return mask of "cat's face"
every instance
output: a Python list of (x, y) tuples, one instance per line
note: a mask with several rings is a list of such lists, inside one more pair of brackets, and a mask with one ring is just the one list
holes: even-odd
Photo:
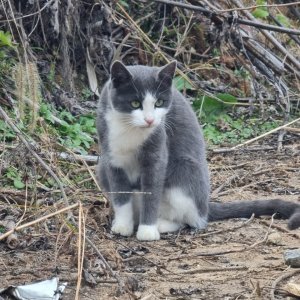
[(126, 122), (128, 126), (143, 128), (153, 128), (162, 123), (172, 101), (172, 93), (171, 89), (172, 85), (172, 81), (176, 67), (176, 62), (171, 63), (162, 68), (139, 66), (124, 66), (121, 62), (117, 61), (112, 65), (111, 72), (111, 101), (114, 110), (121, 114), (122, 119)]

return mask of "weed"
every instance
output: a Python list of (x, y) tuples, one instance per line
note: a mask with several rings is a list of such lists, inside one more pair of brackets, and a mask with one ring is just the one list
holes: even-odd
[(0, 141), (10, 141), (14, 139), (15, 139), (16, 135), (14, 131), (5, 123), (6, 122), (0, 119)]
[(92, 115), (83, 115), (78, 118), (74, 116), (69, 112), (65, 110), (59, 111), (57, 120), (54, 120), (53, 114), (52, 110), (50, 106), (46, 104), (42, 104), (40, 110), (40, 114), (49, 125), (56, 131), (56, 135), (60, 143), (64, 146), (78, 153), (82, 154), (86, 154), (92, 143), (94, 143), (94, 135), (96, 134), (95, 117)]
[[(269, 13), (267, 7), (257, 7), (252, 13), (252, 15), (256, 18), (260, 19), (264, 19), (268, 17), (269, 15)], [(267, 1), (265, 0), (256, 0), (256, 5), (266, 5), (267, 3)]]
[(81, 93), (83, 100), (87, 100), (95, 94), (87, 87), (86, 87), (82, 89)]
[(10, 180), (14, 187), (18, 189), (23, 189), (25, 186), (24, 182), (22, 181), (21, 174), (20, 175), (19, 171), (12, 167), (10, 167), (6, 170), (5, 175), (5, 177)]

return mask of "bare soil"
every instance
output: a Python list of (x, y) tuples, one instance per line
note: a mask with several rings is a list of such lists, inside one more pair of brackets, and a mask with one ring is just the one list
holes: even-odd
[[(285, 250), (300, 248), (300, 230), (288, 231), (285, 220), (268, 217), (249, 219), (239, 219), (210, 223), (206, 232), (198, 232), (189, 228), (182, 229), (179, 233), (162, 235), (161, 240), (154, 242), (138, 242), (135, 237), (126, 238), (113, 235), (110, 231), (110, 210), (107, 204), (90, 205), (86, 226), (86, 233), (101, 252), (109, 264), (120, 277), (124, 284), (122, 294), (116, 280), (105, 267), (95, 251), (87, 246), (85, 253), (84, 276), (80, 292), (80, 299), (215, 299), (270, 299), (273, 281), (292, 270), (284, 263), (283, 254)], [(300, 202), (300, 144), (295, 140), (280, 153), (275, 150), (261, 151), (242, 151), (216, 154), (212, 152), (208, 153), (211, 175), (213, 196), (217, 196), (217, 201), (225, 201), (279, 198), (289, 201)], [(62, 299), (74, 299), (77, 279), (77, 254), (76, 235), (69, 230), (61, 217), (54, 221), (49, 219), (44, 227), (40, 224), (19, 233), (19, 237), (26, 246), (10, 250), (4, 242), (0, 243), (0, 287), (16, 284), (22, 284), (44, 279), (57, 275), (62, 282), (69, 282)], [(300, 273), (278, 282), (275, 293), (275, 299), (289, 299), (283, 288), (288, 281), (300, 283)]]

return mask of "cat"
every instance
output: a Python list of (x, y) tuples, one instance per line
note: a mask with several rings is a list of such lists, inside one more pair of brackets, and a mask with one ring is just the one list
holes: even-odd
[(281, 217), (290, 219), (288, 225), (291, 230), (300, 227), (300, 204), (279, 200), (238, 201), (231, 203), (209, 203), (210, 193), (210, 181), (205, 149), (205, 144), (200, 124), (191, 106), (184, 96), (173, 87), (172, 83), (176, 68), (176, 60), (162, 67), (151, 67), (138, 65), (132, 66), (126, 66), (118, 60), (111, 65), (111, 75), (101, 92), (97, 112), (97, 125), (101, 154), (97, 168), (97, 178), (102, 191), (106, 192), (112, 202), (114, 213), (114, 219), (112, 223), (112, 232), (125, 236), (132, 236), (137, 225), (137, 240), (151, 241), (160, 239), (160, 233), (176, 231), (185, 225), (199, 229), (204, 229), (209, 221), (213, 221), (239, 217), (248, 218), (253, 213), (257, 216), (279, 213)]

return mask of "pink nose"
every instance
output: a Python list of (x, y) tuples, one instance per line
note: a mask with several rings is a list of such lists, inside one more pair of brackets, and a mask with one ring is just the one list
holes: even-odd
[(154, 119), (152, 118), (145, 118), (145, 120), (148, 125), (152, 125), (154, 121)]

